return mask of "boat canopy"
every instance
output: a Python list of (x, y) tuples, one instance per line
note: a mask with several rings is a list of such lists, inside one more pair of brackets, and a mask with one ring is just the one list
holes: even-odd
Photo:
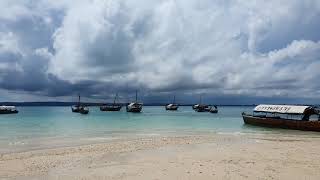
[(177, 104), (168, 104), (167, 107), (179, 106)]
[(137, 105), (142, 106), (143, 104), (144, 103), (133, 102), (128, 105), (129, 106), (139, 106)]
[(269, 105), (261, 104), (263, 105), (259, 105), (254, 108), (254, 112), (261, 112), (274, 113), (291, 114), (304, 114), (308, 112), (308, 111), (313, 108), (310, 106), (306, 106), (288, 105)]
[(0, 110), (14, 110), (17, 108), (14, 106), (0, 106)]

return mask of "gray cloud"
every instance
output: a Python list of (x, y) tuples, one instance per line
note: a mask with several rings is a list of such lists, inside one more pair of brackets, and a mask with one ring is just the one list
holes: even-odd
[(216, 98), (211, 100), (228, 102), (228, 98), (258, 99), (262, 101), (263, 97), (273, 99), (282, 97), (287, 101), (291, 98), (306, 99), (320, 96), (318, 81), (320, 77), (320, 37), (319, 33), (320, 3), (317, 1), (281, 0), (247, 2), (234, 0), (227, 1), (193, 0), (189, 1), (175, 0), (152, 1), (146, 0), (126, 0), (121, 1), (101, 0), (82, 0), (78, 2), (42, 0), (38, 2), (30, 1), (13, 1), (5, 0), (0, 3), (0, 85), (3, 90), (26, 92), (31, 94), (58, 98), (80, 93), (93, 99), (110, 97), (110, 93), (118, 91), (124, 94), (139, 89), (147, 101), (154, 101), (174, 93), (182, 94), (185, 100), (192, 99), (191, 94), (210, 94)]

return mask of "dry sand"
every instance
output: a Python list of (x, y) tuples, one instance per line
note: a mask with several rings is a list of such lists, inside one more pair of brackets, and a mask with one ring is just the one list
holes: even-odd
[(320, 136), (311, 137), (303, 136), (298, 136), (278, 137), (275, 135), (220, 135), (208, 136), (200, 135), (198, 136), (168, 137), (158, 137), (122, 140), (99, 144), (95, 144), (77, 147), (70, 147), (32, 151), (19, 153), (2, 154), (0, 157), (0, 179), (88, 179), (129, 179), (138, 180), (145, 179), (149, 180), (156, 179), (182, 179), (291, 179), (309, 179), (320, 180)]

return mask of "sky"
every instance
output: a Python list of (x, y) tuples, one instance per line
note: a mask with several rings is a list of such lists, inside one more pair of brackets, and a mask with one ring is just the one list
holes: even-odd
[(190, 103), (197, 102), (202, 94), (204, 102), (218, 104), (288, 103), (320, 104), (320, 0), (249, 0), (86, 0), (0, 0), (0, 101), (74, 101), (79, 92), (86, 101), (98, 102), (110, 100), (118, 92), (123, 102), (134, 98), (135, 89), (139, 91), (139, 100), (149, 103), (164, 103), (172, 100), (174, 94), (179, 103)]

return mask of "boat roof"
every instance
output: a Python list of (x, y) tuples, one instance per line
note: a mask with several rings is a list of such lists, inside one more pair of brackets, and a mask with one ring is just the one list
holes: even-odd
[(259, 105), (254, 108), (254, 112), (265, 112), (274, 113), (291, 114), (305, 114), (307, 110), (311, 109), (313, 107), (309, 106), (305, 106), (291, 105), (270, 105), (262, 104), (260, 105)]
[(133, 102), (129, 104), (129, 106), (136, 105), (143, 105), (143, 103)]
[(0, 106), (1, 111), (2, 110), (15, 109), (17, 108), (14, 106)]

